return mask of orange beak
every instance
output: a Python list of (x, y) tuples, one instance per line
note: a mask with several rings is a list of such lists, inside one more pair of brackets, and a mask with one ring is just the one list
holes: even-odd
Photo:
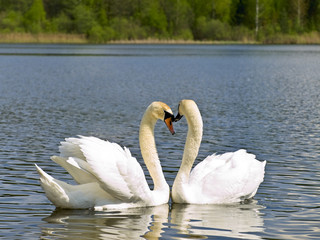
[(173, 128), (172, 119), (173, 118), (166, 118), (164, 121), (167, 127), (173, 136), (175, 133), (175, 132)]

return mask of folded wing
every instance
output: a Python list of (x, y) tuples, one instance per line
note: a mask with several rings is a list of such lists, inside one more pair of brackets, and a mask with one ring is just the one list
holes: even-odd
[(190, 178), (190, 182), (201, 192), (200, 195), (204, 197), (200, 200), (216, 203), (223, 202), (223, 203), (230, 202), (236, 202), (245, 199), (250, 198), (254, 196), (260, 184), (263, 180), (264, 176), (265, 161), (263, 162), (256, 160), (255, 155), (247, 153), (245, 150), (237, 150), (239, 151), (218, 155), (214, 154), (206, 158), (195, 167), (191, 173)]
[(129, 149), (120, 147), (120, 145), (106, 141), (93, 137), (87, 137), (79, 136), (79, 138), (67, 138), (65, 142), (62, 142), (60, 147), (61, 157), (53, 157), (53, 160), (65, 168), (73, 177), (78, 183), (83, 184), (93, 182), (98, 182), (101, 188), (114, 197), (124, 202), (137, 202), (141, 200), (145, 201), (150, 196), (150, 190), (146, 181), (144, 173), (140, 165), (135, 158), (131, 156)]

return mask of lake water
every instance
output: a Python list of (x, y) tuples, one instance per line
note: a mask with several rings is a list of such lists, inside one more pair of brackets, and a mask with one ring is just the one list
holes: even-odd
[[(206, 239), (320, 239), (320, 46), (259, 46), (161, 45), (0, 45), (0, 238), (11, 239)], [(189, 205), (171, 204), (150, 208), (142, 208), (118, 211), (58, 210), (48, 201), (40, 185), (34, 162), (58, 179), (74, 183), (66, 171), (51, 161), (49, 156), (58, 154), (58, 145), (64, 138), (79, 135), (90, 135), (113, 141), (130, 148), (133, 155), (142, 163), (138, 142), (139, 123), (146, 107), (154, 100), (165, 101), (176, 113), (179, 100), (191, 97), (197, 102), (204, 120), (204, 135), (197, 162), (213, 152), (221, 153), (245, 148), (260, 160), (267, 160), (265, 179), (253, 200), (247, 203), (228, 205)], [(160, 121), (156, 127), (156, 141), (165, 176), (171, 186), (180, 165), (187, 128), (186, 122), (183, 118), (175, 127), (176, 133), (173, 137)], [(151, 184), (150, 176), (143, 165), (148, 182)]]

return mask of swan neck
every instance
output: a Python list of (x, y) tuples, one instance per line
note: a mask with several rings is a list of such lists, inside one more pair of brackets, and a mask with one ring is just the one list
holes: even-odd
[(157, 119), (153, 116), (152, 111), (148, 108), (145, 113), (141, 121), (140, 127), (139, 138), (141, 153), (145, 163), (153, 181), (154, 185), (154, 190), (165, 189), (169, 189), (168, 184), (166, 183), (160, 162), (157, 151), (156, 146), (154, 134), (154, 129)]
[(192, 168), (194, 162), (198, 154), (202, 138), (203, 126), (203, 124), (200, 112), (199, 112), (198, 108), (192, 108), (194, 109), (190, 109), (186, 110), (184, 114), (187, 120), (188, 126), (188, 131), (185, 145), (184, 150), (181, 166), (177, 175), (177, 179), (182, 183), (187, 182), (189, 179), (190, 172)]

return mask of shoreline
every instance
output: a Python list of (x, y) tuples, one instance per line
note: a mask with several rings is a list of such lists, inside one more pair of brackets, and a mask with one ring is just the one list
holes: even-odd
[(223, 41), (201, 40), (194, 40), (172, 39), (160, 39), (150, 38), (144, 39), (122, 40), (112, 40), (107, 42), (99, 43), (92, 42), (87, 39), (84, 35), (79, 34), (49, 33), (41, 33), (37, 34), (25, 33), (0, 33), (0, 44), (49, 44), (107, 44), (124, 44), (164, 44), (162, 45), (170, 44), (193, 45), (208, 45), (239, 44), (262, 44), (254, 41)]
[(0, 33), (0, 43), (3, 44), (32, 44), (30, 43), (44, 44), (87, 44), (88, 42), (84, 35), (77, 34), (49, 33), (41, 33), (37, 34), (25, 33)]
[(96, 45), (121, 44), (125, 45), (128, 44), (142, 44), (149, 45), (155, 44), (162, 45), (175, 45), (222, 45), (273, 45), (316, 45), (320, 44), (320, 34), (312, 32), (312, 33), (296, 36), (287, 35), (283, 35), (275, 36), (262, 42), (258, 41), (248, 40), (246, 39), (242, 41), (227, 41), (200, 40), (166, 39), (161, 39), (149, 38), (145, 39), (123, 40), (114, 40), (106, 42), (100, 43), (91, 42), (87, 39), (85, 35), (81, 34), (50, 33), (41, 33), (37, 34), (25, 33), (0, 33), (0, 44), (98, 44)]

